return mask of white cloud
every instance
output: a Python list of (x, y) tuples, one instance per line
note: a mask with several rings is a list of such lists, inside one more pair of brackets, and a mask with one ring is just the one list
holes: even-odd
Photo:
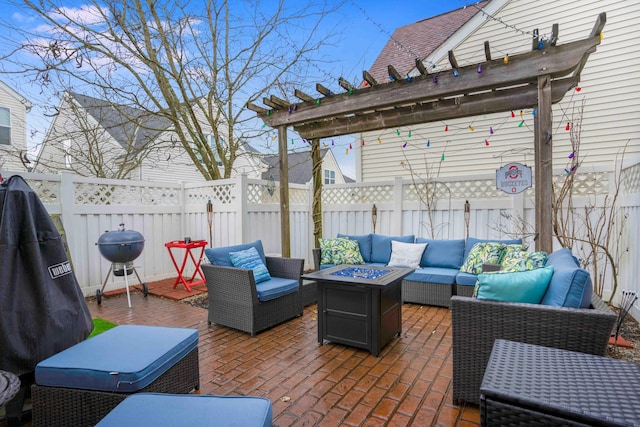
[(104, 21), (104, 17), (108, 14), (108, 9), (90, 5), (83, 5), (77, 8), (65, 7), (61, 7), (57, 12), (52, 12), (51, 17), (56, 20), (67, 19), (82, 25), (93, 25), (98, 24)]
[(18, 12), (14, 12), (11, 17), (12, 17), (12, 21), (20, 23), (29, 23), (33, 22), (34, 18), (32, 17), (26, 16)]

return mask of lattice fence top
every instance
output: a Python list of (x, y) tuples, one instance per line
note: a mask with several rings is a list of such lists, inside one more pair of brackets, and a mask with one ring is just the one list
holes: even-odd
[(624, 170), (622, 174), (622, 192), (629, 194), (636, 193), (640, 193), (640, 163), (638, 163)]
[(226, 183), (221, 185), (204, 186), (200, 187), (187, 189), (185, 195), (185, 203), (188, 204), (202, 205), (203, 207), (210, 199), (218, 204), (231, 204), (234, 199), (234, 194), (237, 187), (236, 183)]
[(34, 180), (27, 180), (29, 185), (36, 193), (39, 197), (43, 203), (59, 203), (60, 181)]
[(322, 195), (322, 203), (331, 204), (369, 203), (393, 202), (394, 185), (391, 183), (389, 184), (341, 187), (324, 187)]
[(103, 184), (82, 182), (84, 183), (75, 183), (75, 203), (79, 205), (155, 205), (159, 206), (176, 205), (180, 202), (180, 188), (161, 187), (153, 186)]

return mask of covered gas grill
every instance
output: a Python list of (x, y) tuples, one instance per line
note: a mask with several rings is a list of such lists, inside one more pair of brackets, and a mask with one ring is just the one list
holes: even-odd
[(148, 289), (146, 283), (142, 282), (132, 262), (142, 253), (144, 246), (144, 237), (139, 232), (131, 230), (125, 230), (124, 224), (120, 224), (120, 229), (113, 231), (107, 231), (101, 235), (96, 244), (102, 256), (112, 263), (103, 283), (102, 289), (97, 289), (96, 294), (97, 303), (101, 304), (102, 296), (108, 280), (112, 272), (115, 276), (124, 276), (128, 303), (131, 308), (131, 302), (128, 281), (128, 276), (133, 272), (141, 286), (145, 297), (148, 295)]

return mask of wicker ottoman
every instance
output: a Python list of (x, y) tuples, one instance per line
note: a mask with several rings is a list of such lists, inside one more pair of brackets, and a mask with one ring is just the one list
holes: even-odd
[(142, 393), (138, 393), (128, 397), (118, 405), (103, 419), (95, 427), (159, 427), (182, 426), (202, 426), (207, 425), (221, 427), (233, 426), (254, 427), (272, 427), (272, 407), (269, 399), (258, 397), (236, 396), (185, 395)]
[(129, 395), (140, 392), (187, 393), (199, 388), (198, 350), (198, 331), (194, 329), (130, 325), (124, 325), (115, 328), (77, 344), (39, 363), (35, 370), (35, 383), (32, 387), (32, 404), (33, 426), (93, 426)]
[(640, 365), (605, 357), (503, 340), (496, 340), (486, 369), (481, 388), (481, 426), (524, 425), (530, 426), (591, 425), (625, 426), (640, 425)]

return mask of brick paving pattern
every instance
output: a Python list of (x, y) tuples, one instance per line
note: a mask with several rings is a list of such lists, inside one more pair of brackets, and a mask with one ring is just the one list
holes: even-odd
[(207, 324), (207, 310), (153, 295), (144, 298), (140, 292), (134, 291), (130, 310), (123, 295), (104, 296), (100, 306), (91, 298), (88, 303), (92, 315), (120, 324), (140, 324), (197, 328), (199, 333), (200, 392), (204, 394), (264, 396), (272, 401), (275, 426), (479, 426), (479, 411), (477, 406), (457, 406), (452, 403), (451, 318), (449, 309), (409, 304), (403, 304), (403, 333), (383, 349), (379, 357), (374, 357), (367, 351), (330, 343), (320, 346), (317, 342), (317, 305), (307, 306), (302, 316), (260, 333), (256, 337), (225, 327)]

